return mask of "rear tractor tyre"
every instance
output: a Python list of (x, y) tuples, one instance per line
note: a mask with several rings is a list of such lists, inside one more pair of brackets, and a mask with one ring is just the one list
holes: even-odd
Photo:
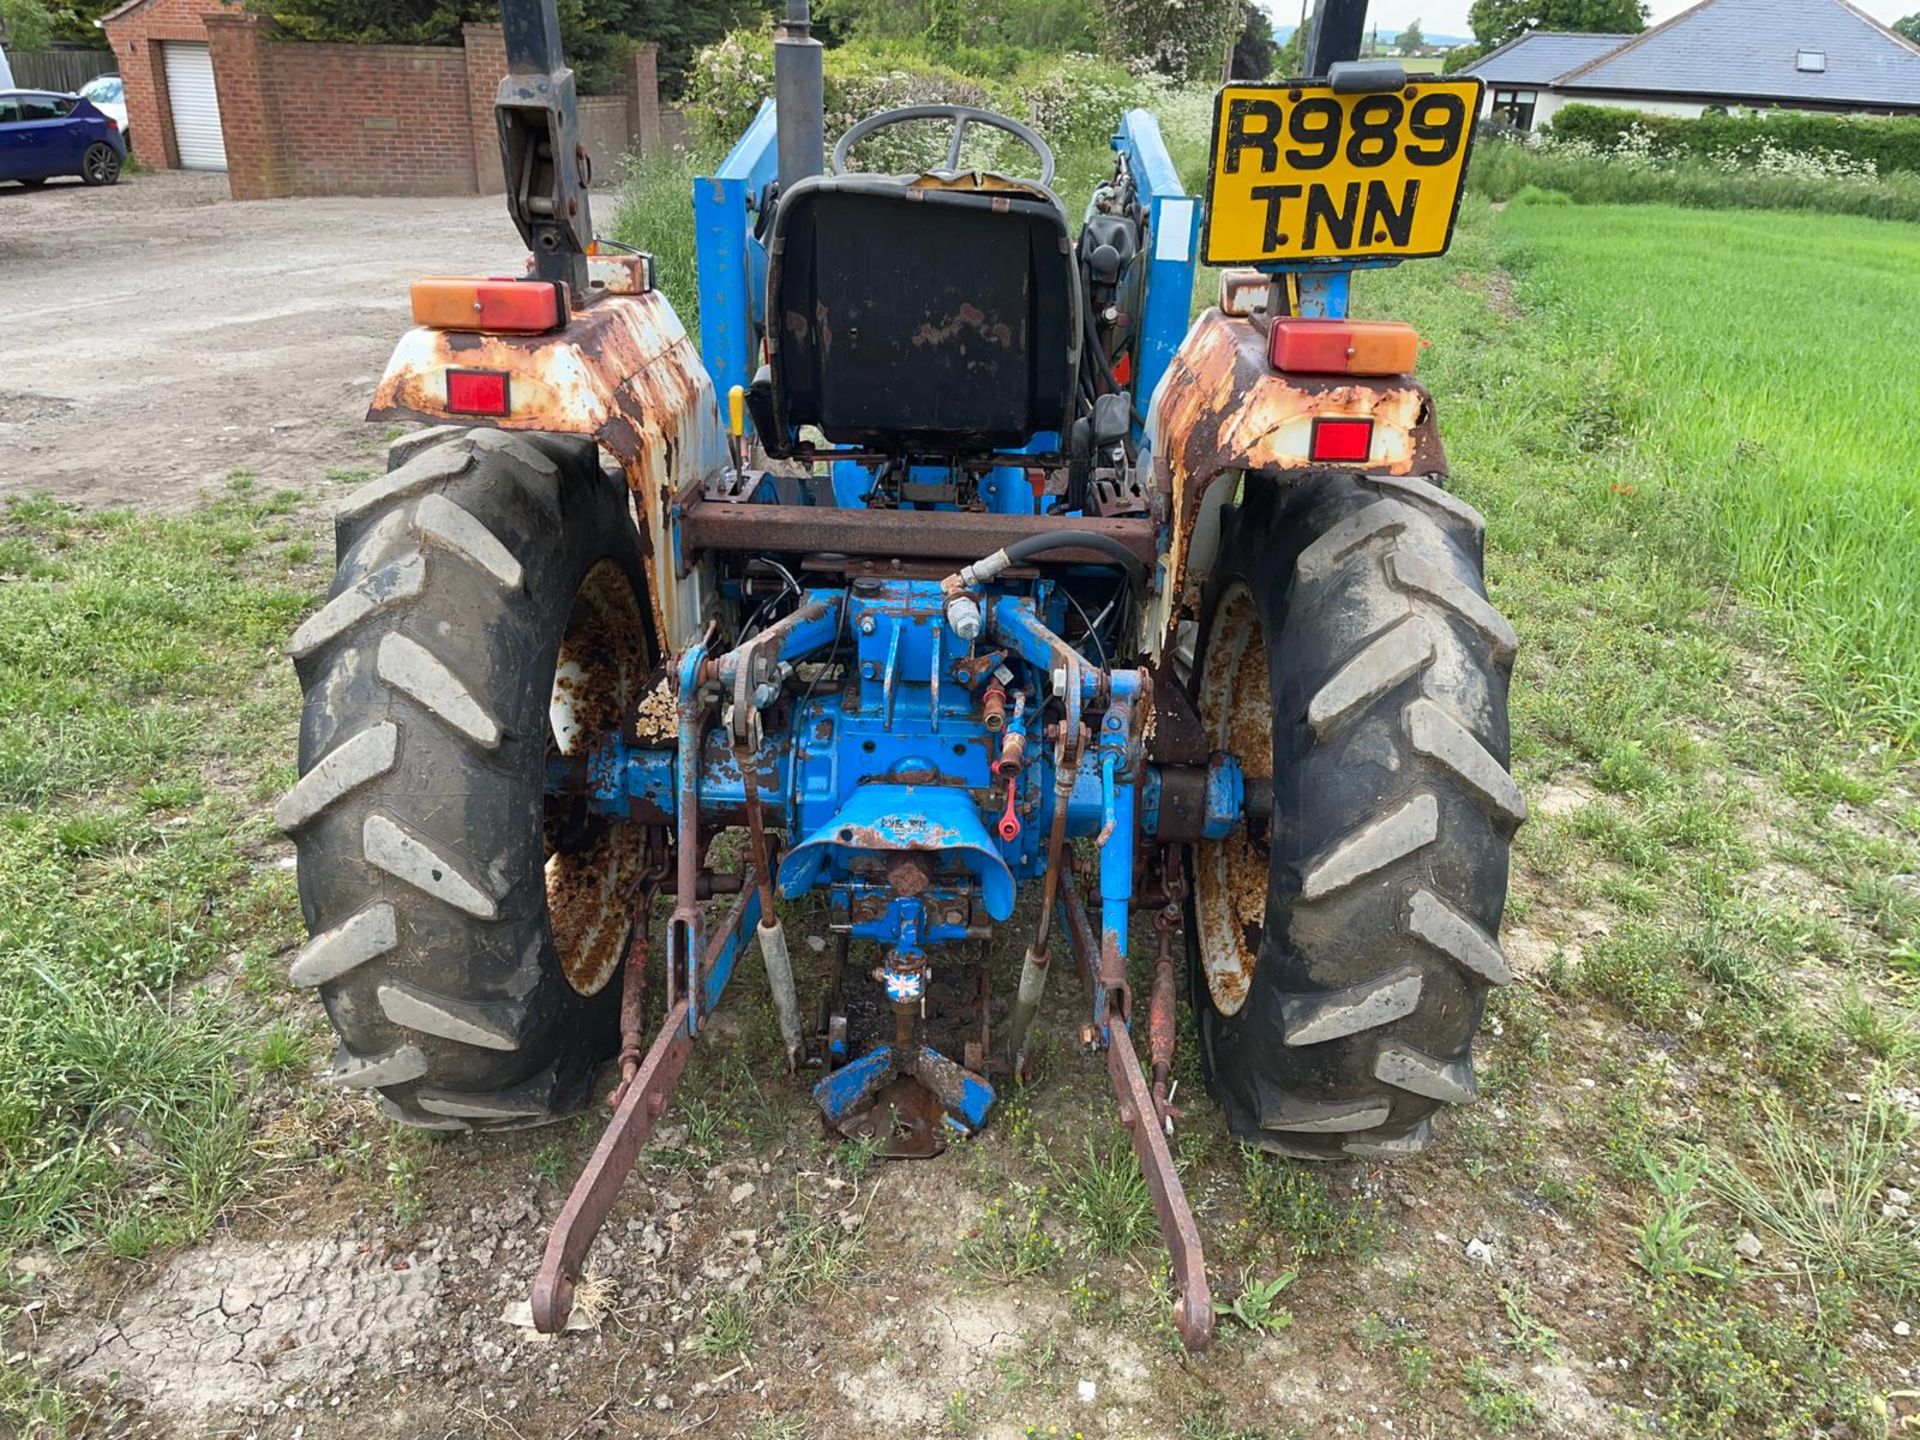
[(595, 1071), (616, 1044), (619, 975), (630, 929), (630, 890), (640, 858), (638, 827), (593, 818), (546, 794), (547, 763), (628, 722), (654, 662), (643, 576), (624, 485), (603, 475), (588, 441), (482, 430), (426, 432), (394, 446), (393, 469), (346, 500), (337, 517), (338, 573), (326, 604), (297, 629), (291, 645), (304, 691), (298, 784), (280, 801), (275, 819), (297, 842), (299, 895), (311, 939), (291, 963), (291, 983), (316, 989), (341, 1039), (330, 1079), (380, 1092), (387, 1115), (405, 1124), (445, 1130), (510, 1128), (555, 1119), (586, 1103)]
[(1328, 475), (1292, 488), (1249, 475), (1240, 505), (1223, 517), (1223, 550), (1208, 597), (1196, 667), (1199, 710), (1215, 748), (1238, 756), (1251, 780), (1272, 783), (1271, 819), (1193, 848), (1188, 936), (1203, 1062), (1235, 1137), (1274, 1152), (1309, 1159), (1397, 1157), (1423, 1149), (1438, 1108), (1475, 1098), (1471, 1049), (1488, 989), (1511, 979), (1497, 940), (1506, 895), (1510, 844), (1527, 806), (1509, 771), (1508, 689), (1516, 636), (1484, 596), (1482, 517), (1426, 480)]

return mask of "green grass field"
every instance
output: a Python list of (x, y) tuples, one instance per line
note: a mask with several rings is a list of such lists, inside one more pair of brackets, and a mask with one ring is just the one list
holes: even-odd
[(1920, 227), (1845, 217), (1524, 204), (1500, 214), (1495, 229), (1500, 260), (1517, 278), (1516, 298), (1530, 317), (1581, 356), (1574, 376), (1587, 388), (1590, 424), (1577, 446), (1624, 463), (1624, 484), (1695, 495), (1737, 582), (1783, 617), (1797, 667), (1837, 723), (1881, 723), (1911, 742), (1920, 738), (1920, 412), (1906, 397), (1906, 381), (1920, 372)]
[(120, 510), (85, 515), (47, 502), (16, 504), (0, 515), (0, 1255), (31, 1244), (93, 1245), (130, 1257), (199, 1235), (247, 1189), (264, 1156), (246, 1093), (261, 1067), (306, 1070), (310, 1044), (295, 1033), (244, 1034), (237, 1007), (197, 983), (216, 965), (233, 986), (277, 985), (266, 964), (298, 934), (289, 872), (258, 863), (272, 830), (260, 804), (290, 773), (287, 737), (298, 698), (277, 660), (288, 628), (310, 604), (316, 546), (293, 530), (291, 496), (261, 497), (242, 475), (222, 503), (184, 519), (156, 520)]

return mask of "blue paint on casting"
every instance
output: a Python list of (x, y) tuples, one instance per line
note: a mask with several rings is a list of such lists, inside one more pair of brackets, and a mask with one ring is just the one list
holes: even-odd
[(1132, 382), (1137, 412), (1133, 429), (1136, 443), (1143, 437), (1140, 416), (1145, 414), (1155, 391), (1189, 329), (1191, 301), (1199, 247), (1200, 203), (1187, 194), (1165, 146), (1157, 119), (1149, 110), (1127, 110), (1112, 141), (1113, 149), (1126, 157), (1142, 204), (1150, 217), (1144, 257), (1148, 264), (1144, 305), (1140, 319), (1138, 371)]
[(754, 234), (753, 219), (766, 187), (776, 178), (777, 164), (774, 102), (769, 98), (714, 174), (694, 180), (697, 270), (700, 284), (700, 350), (718, 396), (725, 396), (733, 385), (748, 385), (758, 362), (756, 337), (763, 325), (767, 253)]

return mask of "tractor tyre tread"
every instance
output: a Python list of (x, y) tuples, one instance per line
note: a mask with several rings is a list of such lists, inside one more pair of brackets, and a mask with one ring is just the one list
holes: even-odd
[(444, 1130), (513, 1128), (557, 1118), (585, 1104), (595, 1071), (614, 1045), (618, 983), (583, 997), (565, 982), (547, 920), (542, 823), (552, 661), (579, 583), (593, 566), (612, 559), (644, 590), (624, 491), (602, 474), (590, 442), (445, 427), (394, 446), (391, 471), (347, 497), (335, 519), (340, 564), (330, 597), (290, 642), (303, 690), (299, 780), (276, 807), (276, 820), (296, 841), (300, 895), (311, 938), (290, 963), (289, 982), (318, 991), (342, 1043), (328, 1079), (341, 1086), (376, 1089), (388, 1116), (407, 1125)]
[(1208, 1075), (1237, 1138), (1297, 1158), (1388, 1158), (1417, 1152), (1429, 1139), (1436, 1110), (1475, 1098), (1471, 1052), (1488, 988), (1512, 979), (1496, 938), (1506, 892), (1510, 842), (1527, 806), (1509, 771), (1507, 686), (1516, 646), (1513, 630), (1486, 599), (1482, 570), (1484, 520), (1465, 503), (1425, 480), (1323, 475), (1290, 489), (1253, 475), (1224, 547), (1214, 594), (1238, 580), (1252, 591), (1266, 630), (1274, 711), (1274, 796), (1266, 922), (1245, 1001), (1230, 1017), (1214, 1008), (1204, 980), (1195, 980)]

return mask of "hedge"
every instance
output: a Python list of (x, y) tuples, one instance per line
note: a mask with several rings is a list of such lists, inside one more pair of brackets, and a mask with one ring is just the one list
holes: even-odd
[(1519, 203), (1559, 203), (1553, 195), (1581, 204), (1663, 204), (1688, 208), (1810, 211), (1909, 222), (1920, 222), (1920, 174), (1890, 174), (1871, 181), (1766, 172), (1707, 163), (1683, 156), (1654, 163), (1630, 163), (1552, 146), (1534, 147), (1509, 140), (1477, 144), (1469, 173), (1469, 189), (1491, 200)]
[[(1125, 109), (1146, 99), (1146, 87), (1121, 67), (1086, 55), (1053, 56), (989, 77), (932, 63), (907, 48), (854, 42), (829, 49), (824, 54), (826, 131), (830, 142), (857, 120), (897, 106), (941, 102), (973, 105), (1027, 121), (1058, 149), (1102, 143)], [(737, 31), (698, 53), (689, 76), (687, 109), (698, 139), (709, 147), (730, 145), (744, 130), (772, 86), (771, 39), (765, 32)], [(911, 168), (924, 157), (908, 154), (935, 136), (881, 133), (865, 157), (865, 168)], [(976, 128), (969, 133), (968, 163), (1005, 164), (1018, 156), (1009, 137)]]
[(1621, 148), (1636, 130), (1654, 155), (1712, 160), (1757, 150), (1763, 144), (1807, 155), (1843, 155), (1855, 161), (1871, 163), (1880, 173), (1920, 172), (1920, 117), (1892, 118), (1819, 114), (1781, 110), (1683, 118), (1587, 104), (1572, 104), (1556, 113), (1549, 124), (1552, 139), (1580, 141), (1607, 152)]

